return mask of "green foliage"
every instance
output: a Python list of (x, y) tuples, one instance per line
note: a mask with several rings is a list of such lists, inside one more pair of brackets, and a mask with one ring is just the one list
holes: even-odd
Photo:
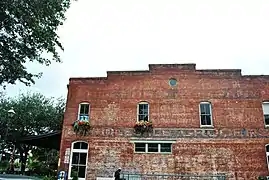
[(74, 132), (78, 135), (84, 136), (88, 135), (91, 127), (89, 122), (83, 121), (76, 121), (72, 124)]
[(72, 170), (71, 173), (72, 180), (78, 180), (78, 172), (76, 170)]
[(34, 171), (38, 171), (38, 173), (41, 169), (42, 163), (36, 159), (28, 158), (27, 163), (27, 168), (28, 166), (29, 170)]
[(14, 162), (14, 167), (16, 168), (20, 168), (21, 167), (21, 163), (19, 162)]
[[(0, 127), (7, 128), (9, 129), (9, 135), (12, 134), (13, 138), (22, 137), (29, 135), (36, 135), (41, 134), (52, 131), (60, 130), (62, 126), (63, 114), (65, 106), (65, 102), (64, 99), (60, 99), (56, 100), (52, 98), (48, 98), (38, 93), (31, 94), (29, 93), (27, 94), (21, 94), (17, 97), (12, 99), (7, 99), (0, 103), (0, 108), (3, 111), (0, 111), (1, 125)], [(12, 107), (16, 113), (12, 118), (8, 117), (7, 111)]]
[(0, 164), (0, 171), (6, 171), (9, 166), (9, 162), (7, 161), (1, 161)]
[[(27, 62), (37, 62), (41, 64), (49, 65), (52, 61), (61, 62), (57, 49), (63, 49), (63, 47), (59, 40), (59, 36), (57, 34), (57, 29), (59, 25), (62, 25), (65, 19), (65, 13), (70, 6), (70, 0), (1, 0), (0, 3), (0, 85), (6, 83), (15, 84), (16, 79), (25, 84), (29, 85), (34, 82), (34, 77), (40, 77), (41, 74), (33, 74), (27, 71), (25, 64)], [(48, 54), (45, 58), (44, 53)]]
[[(6, 98), (0, 101), (0, 135), (5, 137), (7, 135), (7, 140), (14, 140), (22, 138), (29, 135), (37, 135), (58, 130), (61, 130), (62, 126), (63, 116), (65, 105), (64, 99), (58, 99), (48, 98), (38, 93), (33, 94), (29, 93), (27, 94), (21, 94), (17, 97), (13, 98)], [(22, 166), (25, 167), (27, 157), (29, 149), (30, 150), (34, 148), (30, 145), (22, 144), (15, 144), (16, 148), (16, 152), (19, 152)], [(38, 160), (32, 162), (29, 169), (38, 169), (37, 171), (45, 170), (51, 168), (42, 160)], [(10, 141), (7, 141), (5, 144), (2, 140), (1, 145), (1, 149), (7, 148), (12, 149), (14, 144)], [(7, 111), (13, 107), (16, 114), (12, 118), (8, 117)], [(57, 159), (49, 158), (57, 163)], [(25, 169), (22, 167), (22, 171)]]
[(34, 172), (44, 175), (53, 175), (55, 176), (57, 172), (58, 164), (59, 153), (58, 151), (44, 148), (35, 148), (37, 149), (33, 149), (32, 152), (33, 156), (28, 158), (27, 167)]

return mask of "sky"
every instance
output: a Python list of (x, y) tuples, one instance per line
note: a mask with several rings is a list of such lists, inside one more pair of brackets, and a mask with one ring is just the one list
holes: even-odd
[(42, 78), (36, 80), (36, 84), (29, 87), (19, 83), (15, 85), (9, 85), (6, 91), (9, 96), (15, 96), (26, 91), (39, 92), (47, 96), (57, 97), (61, 96), (66, 97), (67, 91), (67, 85), (70, 77), (93, 77), (106, 76), (106, 71), (131, 70), (148, 70), (148, 64), (196, 63), (197, 69), (242, 69), (242, 73), (250, 75), (269, 74), (269, 0), (263, 0), (149, 0), (79, 0), (73, 2), (66, 15), (67, 19), (63, 26), (59, 27), (58, 34), (65, 50), (60, 53), (63, 63), (53, 63), (48, 67), (32, 63), (27, 65), (29, 72), (43, 72)]

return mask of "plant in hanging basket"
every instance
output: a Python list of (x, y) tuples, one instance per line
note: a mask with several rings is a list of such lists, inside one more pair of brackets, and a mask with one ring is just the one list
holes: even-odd
[(89, 132), (91, 127), (89, 122), (85, 121), (82, 121), (78, 120), (76, 121), (72, 124), (74, 132), (78, 135), (84, 136), (88, 135)]
[(134, 128), (136, 133), (140, 133), (143, 134), (145, 132), (152, 132), (153, 128), (152, 121), (145, 121), (141, 120), (143, 121), (139, 121), (135, 124)]

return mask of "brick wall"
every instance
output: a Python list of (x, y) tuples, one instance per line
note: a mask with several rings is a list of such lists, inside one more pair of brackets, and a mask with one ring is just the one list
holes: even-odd
[[(195, 64), (175, 65), (149, 65), (149, 71), (142, 71), (108, 72), (108, 76), (103, 78), (70, 78), (61, 147), (61, 167), (67, 167), (63, 162), (63, 158), (66, 148), (70, 147), (72, 142), (76, 140), (84, 140), (89, 142), (89, 149), (87, 179), (93, 179), (101, 175), (111, 176), (119, 165), (127, 172), (148, 173), (180, 173), (201, 174), (226, 173), (229, 179), (256, 179), (260, 175), (268, 174), (265, 155), (265, 144), (269, 143), (269, 132), (265, 129), (261, 102), (269, 99), (269, 76), (242, 76), (240, 70), (195, 70)], [(177, 142), (173, 146), (173, 153), (169, 155), (153, 154), (135, 154), (133, 144), (129, 142), (131, 138), (142, 139), (153, 139), (158, 140), (171, 138)], [(150, 108), (149, 116), (152, 121), (155, 130), (153, 134), (145, 137), (135, 137), (132, 128), (136, 122), (137, 104), (141, 101), (148, 101)], [(90, 102), (90, 122), (93, 128), (91, 134), (85, 137), (78, 137), (71, 130), (71, 124), (77, 119), (78, 107), (80, 102)], [(209, 132), (209, 135), (196, 135), (201, 132), (199, 117), (199, 105), (200, 101), (210, 101), (212, 105), (212, 111), (214, 127), (206, 131), (202, 130), (204, 134)], [(168, 82), (171, 77), (177, 79), (177, 86), (171, 87)], [(178, 134), (194, 131), (187, 136)], [(182, 129), (171, 133), (170, 129)], [(246, 129), (247, 135), (242, 133)], [(215, 136), (216, 132), (220, 134)], [(213, 135), (209, 136), (212, 131)]]

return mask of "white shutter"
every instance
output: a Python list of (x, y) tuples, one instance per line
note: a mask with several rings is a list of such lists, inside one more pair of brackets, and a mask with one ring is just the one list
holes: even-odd
[(262, 106), (264, 115), (269, 115), (269, 102), (265, 102), (267, 103), (263, 103)]

